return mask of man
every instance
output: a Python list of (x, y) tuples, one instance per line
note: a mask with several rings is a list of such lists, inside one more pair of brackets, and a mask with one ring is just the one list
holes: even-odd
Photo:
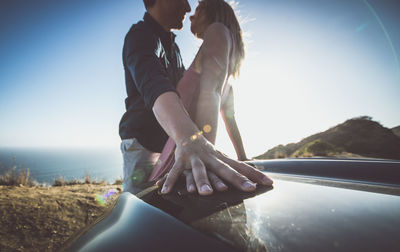
[[(125, 71), (126, 87), (128, 96), (125, 101), (127, 110), (123, 116), (120, 123), (121, 148), (124, 159), (124, 191), (135, 193), (141, 190), (140, 186), (146, 181), (169, 135), (176, 142), (175, 159), (175, 164), (169, 173), (163, 185), (161, 192), (166, 193), (170, 192), (174, 184), (183, 171), (192, 171), (197, 190), (202, 195), (207, 195), (213, 192), (211, 184), (215, 185), (221, 177), (243, 191), (254, 191), (256, 183), (271, 185), (272, 181), (261, 172), (242, 162), (233, 160), (216, 151), (213, 145), (202, 136), (200, 131), (187, 114), (176, 91), (176, 86), (184, 71), (182, 61), (178, 47), (174, 41), (175, 36), (170, 30), (175, 29), (181, 29), (185, 16), (191, 9), (187, 0), (144, 0), (146, 11), (143, 20), (132, 26), (125, 38), (123, 53), (123, 62)], [(219, 177), (213, 176), (212, 183), (207, 175), (207, 170), (211, 171)]]

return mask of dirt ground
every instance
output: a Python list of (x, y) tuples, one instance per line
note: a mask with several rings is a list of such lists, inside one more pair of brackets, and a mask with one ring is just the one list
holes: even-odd
[(92, 223), (100, 216), (113, 206), (119, 196), (122, 189), (120, 185), (104, 185), (82, 184), (78, 185), (51, 187), (28, 187), (0, 186), (0, 251), (58, 251), (67, 240), (87, 225)]

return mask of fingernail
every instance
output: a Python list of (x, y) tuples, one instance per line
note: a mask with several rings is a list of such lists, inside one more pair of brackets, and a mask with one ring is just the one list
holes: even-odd
[(189, 185), (188, 191), (191, 192), (195, 191), (195, 186), (193, 185)]
[(219, 188), (227, 188), (227, 187), (224, 183), (220, 182), (218, 182), (217, 185)]
[(273, 183), (273, 181), (267, 177), (264, 177), (262, 180), (263, 185), (272, 185)]
[(256, 188), (256, 185), (255, 184), (250, 182), (251, 181), (246, 181), (241, 185), (247, 189), (252, 189)]
[(212, 189), (209, 185), (205, 184), (201, 187), (201, 191), (204, 192), (211, 192), (212, 190)]
[(161, 191), (161, 193), (166, 193), (168, 188), (168, 187), (164, 185)]

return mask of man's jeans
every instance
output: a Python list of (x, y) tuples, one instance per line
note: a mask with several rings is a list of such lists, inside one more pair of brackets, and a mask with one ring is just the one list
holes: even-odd
[(133, 138), (134, 139), (126, 139), (122, 140), (121, 145), (121, 150), (123, 157), (123, 192), (130, 192), (135, 194), (143, 190), (143, 184), (146, 183), (153, 170), (154, 166), (158, 159), (160, 154), (152, 152), (146, 149), (139, 143), (137, 139)]

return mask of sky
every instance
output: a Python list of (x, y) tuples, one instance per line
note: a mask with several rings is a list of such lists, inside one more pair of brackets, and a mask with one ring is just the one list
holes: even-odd
[[(320, 132), (354, 117), (367, 115), (389, 128), (400, 125), (400, 66), (399, 61), (400, 53), (400, 2), (395, 0), (258, 0), (238, 1), (237, 9), (245, 36), (246, 54), (239, 79), (231, 81), (234, 87), (236, 116), (248, 157), (258, 155), (277, 145), (300, 141), (304, 137)], [(144, 11), (142, 1), (134, 0), (109, 1), (105, 0), (67, 1), (35, 0), (1, 0), (0, 8), (0, 147), (106, 147), (119, 148), (118, 123), (124, 111), (125, 87), (122, 59), (122, 49), (124, 37), (131, 25), (143, 17)], [(185, 65), (189, 66), (201, 42), (190, 33), (190, 23), (187, 17), (183, 29), (175, 32)], [(217, 148), (231, 155), (235, 154), (221, 122), (217, 139)], [(192, 13), (198, 2), (191, 0)]]

